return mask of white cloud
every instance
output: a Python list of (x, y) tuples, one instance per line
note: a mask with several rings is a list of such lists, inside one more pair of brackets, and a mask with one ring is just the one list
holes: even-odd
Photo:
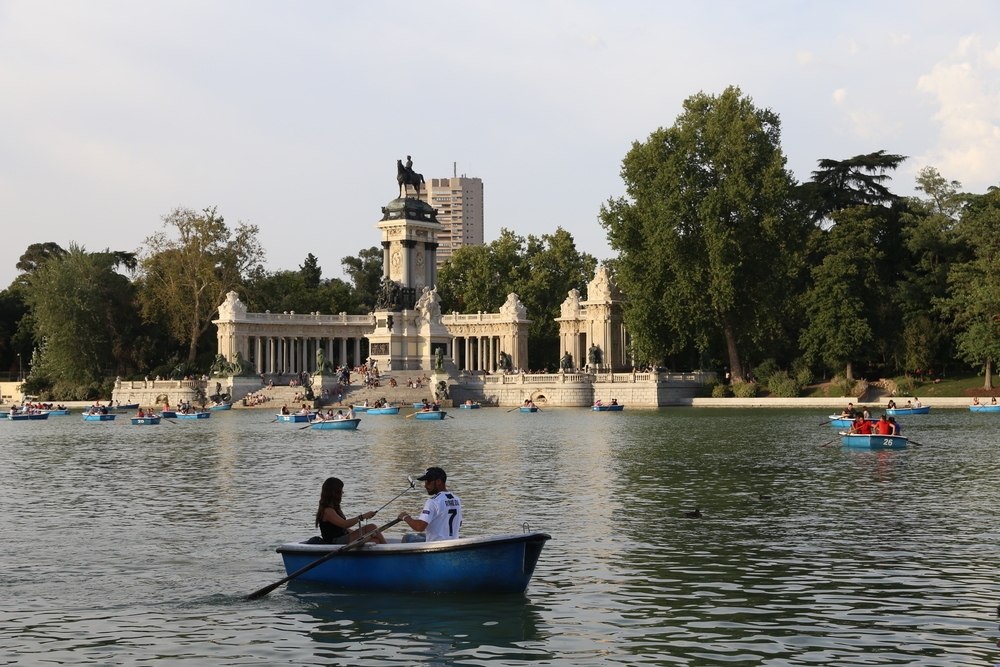
[(845, 88), (841, 88), (833, 91), (832, 98), (835, 104), (839, 104), (843, 103), (847, 96), (847, 92)]
[(974, 34), (961, 39), (953, 53), (918, 80), (917, 89), (934, 98), (937, 108), (932, 118), (939, 124), (940, 130), (937, 139), (927, 153), (914, 159), (921, 164), (935, 166), (944, 176), (980, 188), (997, 182), (997, 166), (1000, 162), (1000, 63), (1000, 44), (993, 48), (984, 47), (979, 36)]
[(890, 33), (890, 38), (891, 44), (895, 47), (903, 46), (909, 43), (911, 38), (910, 34), (904, 34), (900, 35), (895, 33)]
[(796, 54), (796, 59), (799, 65), (803, 66), (807, 66), (813, 63), (815, 57), (814, 53), (807, 51), (801, 51)]

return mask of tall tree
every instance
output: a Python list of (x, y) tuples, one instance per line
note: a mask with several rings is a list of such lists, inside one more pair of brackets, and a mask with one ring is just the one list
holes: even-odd
[(141, 264), (141, 309), (146, 318), (164, 321), (173, 337), (188, 346), (188, 362), (195, 362), (199, 338), (211, 325), (212, 319), (229, 291), (240, 288), (246, 275), (260, 270), (264, 252), (257, 238), (258, 227), (240, 222), (232, 232), (214, 206), (197, 213), (189, 209), (177, 208), (162, 218), (164, 228), (176, 234), (176, 239), (163, 230), (147, 238), (144, 243)]
[(817, 200), (817, 213), (820, 218), (833, 212), (856, 206), (887, 206), (899, 198), (889, 190), (886, 183), (891, 177), (888, 172), (894, 171), (907, 157), (901, 155), (889, 154), (883, 149), (873, 153), (855, 156), (844, 160), (822, 159), (818, 161), (819, 169), (812, 173), (812, 183), (804, 185)]
[(312, 290), (318, 289), (321, 283), (322, 269), (319, 267), (317, 258), (311, 252), (306, 255), (303, 265), (300, 266), (299, 274), (301, 274), (305, 288)]
[(600, 212), (612, 248), (618, 251), (618, 283), (629, 299), (623, 313), (637, 352), (644, 361), (658, 362), (692, 343), (704, 351), (715, 336), (723, 339), (734, 379), (744, 378), (743, 352), (760, 344), (779, 321), (807, 227), (789, 211), (788, 194), (793, 182), (780, 146), (780, 123), (777, 113), (756, 107), (738, 88), (730, 87), (717, 97), (700, 93), (685, 100), (683, 112), (672, 127), (658, 129), (643, 143), (635, 142), (623, 161), (622, 174), (628, 197), (610, 200)]
[(41, 368), (36, 370), (65, 385), (83, 385), (100, 381), (106, 376), (130, 371), (131, 365), (131, 342), (141, 325), (133, 306), (135, 290), (131, 282), (117, 271), (125, 254), (108, 251), (89, 253), (82, 247), (72, 244), (67, 252), (61, 255), (53, 255), (29, 273), (26, 300), (32, 312), (36, 340), (42, 341)]
[(938, 303), (951, 315), (958, 330), (956, 338), (959, 355), (968, 362), (983, 366), (985, 370), (984, 388), (992, 389), (993, 364), (1000, 356), (1000, 188), (991, 187), (986, 194), (970, 198), (961, 216), (959, 234), (972, 250), (972, 256), (968, 261), (954, 263), (948, 274), (949, 296)]
[(383, 251), (379, 248), (375, 246), (366, 249), (359, 250), (358, 257), (350, 256), (344, 257), (341, 261), (344, 272), (348, 275), (354, 288), (354, 297), (360, 314), (368, 313), (373, 311), (378, 297), (383, 273)]

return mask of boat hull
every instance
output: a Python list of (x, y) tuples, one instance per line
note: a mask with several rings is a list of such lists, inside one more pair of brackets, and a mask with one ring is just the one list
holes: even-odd
[(160, 416), (163, 418), (171, 419), (175, 419), (177, 417), (177, 413), (174, 411), (163, 410)]
[(604, 412), (615, 411), (622, 411), (625, 405), (595, 405), (591, 407), (592, 411)]
[(40, 413), (20, 414), (7, 414), (7, 419), (14, 421), (20, 421), (43, 420), (48, 418), (49, 414), (48, 412), (44, 412)]
[(352, 408), (353, 408), (355, 412), (366, 412), (370, 409), (369, 406), (357, 405), (353, 405)]
[[(830, 416), (830, 425), (835, 428), (849, 428), (853, 425), (855, 420), (850, 418), (843, 418), (839, 416)], [(866, 420), (873, 424), (877, 423), (878, 419), (870, 419)]]
[(361, 419), (356, 419), (329, 420), (321, 421), (314, 421), (311, 425), (311, 429), (316, 430), (356, 430)]
[(414, 413), (415, 418), (419, 420), (442, 420), (446, 417), (447, 413), (444, 411), (422, 411)]
[(287, 423), (303, 423), (313, 420), (314, 415), (293, 414), (287, 415), (278, 414), (280, 415), (276, 415), (278, 422)]
[(902, 449), (906, 448), (907, 442), (907, 438), (899, 435), (890, 435), (842, 434), (841, 440), (844, 445), (852, 448), (875, 449)]
[(535, 412), (539, 411), (537, 407), (521, 407), (519, 408), (520, 412)]
[(885, 414), (888, 416), (915, 415), (920, 414), (928, 414), (931, 406), (923, 406), (918, 408), (900, 408), (886, 409)]
[(154, 418), (146, 417), (140, 418), (131, 418), (131, 424), (136, 425), (156, 425), (160, 423), (161, 417), (152, 417)]
[(86, 414), (88, 415), (83, 415), (83, 420), (88, 421), (111, 421), (115, 420), (116, 415), (110, 414), (100, 414), (92, 415)]
[(220, 405), (214, 405), (209, 407), (209, 410), (214, 411), (221, 411), (230, 410), (233, 406), (230, 404), (222, 404)]
[(63, 410), (51, 410), (47, 412), (51, 415), (62, 416), (63, 416), (71, 414), (69, 409), (65, 409)]
[[(431, 542), (397, 543), (385, 545), (367, 545), (359, 549), (341, 553), (301, 575), (296, 579), (346, 589), (372, 591), (447, 593), (522, 593), (527, 587), (544, 544), (551, 537), (544, 533), (518, 534)], [(341, 546), (337, 545), (290, 543), (279, 547), (287, 574), (293, 573)]]
[(970, 405), (970, 411), (975, 412), (1000, 412), (1000, 405)]
[(466, 409), (470, 410), (475, 409), (480, 409), (481, 405), (477, 403), (475, 404), (462, 404), (458, 406), (461, 409)]
[(387, 407), (385, 408), (368, 408), (367, 414), (372, 415), (397, 415), (401, 409), (398, 407)]
[(130, 404), (119, 404), (115, 406), (115, 410), (130, 410), (139, 408), (139, 403), (132, 403)]
[(211, 414), (210, 412), (201, 412), (197, 413), (192, 413), (188, 414), (180, 413), (176, 414), (176, 419), (206, 419), (210, 418)]

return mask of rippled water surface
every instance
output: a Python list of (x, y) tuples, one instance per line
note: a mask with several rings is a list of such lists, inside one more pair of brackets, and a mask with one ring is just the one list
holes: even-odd
[[(986, 665), (1000, 662), (994, 609), (1000, 598), (997, 504), (1000, 487), (1000, 415), (946, 409), (904, 419), (905, 433), (923, 444), (903, 451), (874, 453), (841, 448), (820, 410), (630, 409), (619, 414), (552, 408), (532, 415), (498, 409), (449, 411), (455, 418), (435, 423), (395, 417), (366, 417), (357, 432), (299, 430), (260, 411), (215, 412), (211, 419), (138, 427), (123, 421), (85, 424), (78, 414), (36, 422), (0, 422), (0, 664), (436, 665), (529, 664), (572, 665)], [(525, 596), (356, 595), (294, 583), (252, 603), (240, 597), (284, 576), (276, 545), (316, 534), (312, 522), (322, 479), (333, 474), (348, 480), (345, 512), (375, 509), (406, 488), (405, 476), (440, 464), (464, 502), (464, 535), (519, 532), (523, 522), (552, 535)], [(380, 515), (383, 521), (423, 504), (419, 485)], [(698, 506), (702, 518), (684, 516)]]

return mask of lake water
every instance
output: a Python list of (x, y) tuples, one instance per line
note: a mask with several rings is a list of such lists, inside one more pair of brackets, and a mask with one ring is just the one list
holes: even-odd
[[(434, 422), (367, 416), (357, 432), (300, 430), (261, 411), (214, 412), (211, 418), (138, 428), (125, 422), (84, 423), (78, 413), (41, 422), (0, 422), (0, 664), (431, 665), (986, 665), (1000, 662), (995, 611), (1000, 598), (1000, 538), (995, 512), (1000, 488), (1000, 415), (944, 410), (902, 419), (905, 433), (923, 444), (903, 451), (874, 453), (821, 445), (835, 435), (820, 410), (627, 409), (620, 413), (595, 413), (582, 409), (547, 409), (533, 415), (494, 409), (448, 411), (455, 419)], [(346, 479), (345, 513), (373, 510), (407, 487), (405, 477), (440, 464), (464, 502), (464, 536), (520, 532), (523, 524), (551, 534), (526, 595), (489, 597), (351, 594), (295, 583), (252, 603), (240, 597), (285, 576), (276, 545), (316, 534), (312, 522), (321, 483), (330, 474)], [(381, 522), (420, 507), (425, 496), (419, 485), (380, 514)], [(685, 517), (696, 506), (702, 518)]]

